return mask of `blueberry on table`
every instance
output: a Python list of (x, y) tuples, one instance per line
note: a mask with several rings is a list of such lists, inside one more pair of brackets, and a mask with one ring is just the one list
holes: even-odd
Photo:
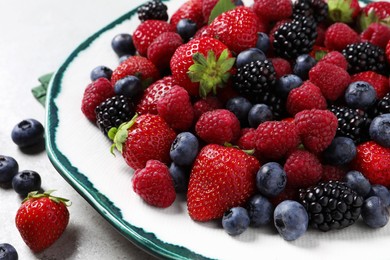
[(247, 124), (248, 120), (248, 114), (250, 110), (252, 107), (252, 103), (247, 99), (241, 96), (237, 96), (232, 98), (227, 101), (226, 105), (226, 109), (230, 111), (234, 114), (235, 114), (237, 118), (240, 122), (242, 126)]
[(269, 37), (266, 33), (262, 32), (259, 32), (258, 34), (258, 38), (256, 44), (256, 48), (260, 49), (260, 50), (266, 54), (270, 47), (270, 41)]
[(239, 53), (236, 60), (236, 65), (238, 68), (257, 60), (262, 61), (266, 60), (266, 56), (260, 49), (256, 48), (249, 48)]
[(376, 92), (372, 85), (366, 82), (362, 81), (357, 81), (352, 83), (347, 87), (347, 88), (344, 95), (345, 101), (349, 107), (353, 108), (366, 109), (373, 105), (375, 103), (376, 97)]
[(188, 132), (183, 132), (179, 134), (178, 134), (172, 144), (170, 150), (170, 156), (173, 162), (177, 164), (177, 165), (188, 166), (192, 165), (198, 153), (199, 147), (199, 142), (197, 138), (192, 133)]
[(275, 87), (275, 92), (280, 96), (285, 99), (287, 98), (289, 93), (292, 89), (297, 88), (303, 83), (302, 79), (298, 76), (293, 74), (287, 74), (285, 75), (284, 75), (277, 80)]
[(20, 147), (26, 147), (31, 146), (37, 144), (42, 141), (43, 141), (44, 132), (44, 128), (42, 124), (38, 121), (34, 119), (25, 119), (17, 124), (13, 129), (11, 135), (12, 141)]
[(176, 30), (177, 32), (185, 42), (186, 42), (192, 38), (195, 34), (197, 31), (197, 24), (191, 20), (189, 19), (182, 19), (177, 23)]
[(283, 168), (279, 163), (273, 162), (268, 162), (260, 167), (260, 168), (256, 175), (256, 185), (261, 194), (268, 197), (274, 197), (280, 194), (284, 190), (287, 183), (287, 177), (286, 173)]
[(19, 167), (17, 161), (13, 158), (8, 156), (0, 155), (0, 183), (7, 183), (13, 180), (11, 179), (18, 173)]
[(94, 81), (100, 78), (106, 78), (109, 80), (111, 80), (111, 78), (113, 71), (109, 68), (106, 66), (100, 65), (102, 66), (98, 66), (93, 69), (90, 74), (90, 78), (93, 82)]
[(291, 200), (285, 200), (277, 205), (274, 211), (274, 224), (276, 228), (279, 233), (285, 240), (290, 241), (298, 239), (300, 237), (307, 231), (309, 219), (308, 214), (304, 207), (299, 203), (295, 201)]
[(120, 57), (126, 55), (134, 55), (136, 50), (133, 42), (132, 35), (123, 33), (117, 35), (112, 39), (111, 44), (112, 48), (116, 54)]
[(269, 224), (272, 221), (274, 208), (271, 202), (265, 197), (259, 194), (257, 194), (252, 197), (249, 202), (247, 208), (250, 220), (250, 224), (255, 227), (257, 227)]
[(344, 165), (352, 161), (355, 157), (357, 152), (356, 150), (356, 146), (354, 142), (351, 138), (345, 137), (335, 137), (332, 141), (330, 145), (323, 151), (322, 155), (327, 164), (334, 165)]
[(114, 86), (114, 90), (116, 95), (122, 95), (129, 98), (133, 98), (136, 97), (143, 92), (143, 88), (140, 80), (137, 76), (129, 75), (117, 81)]
[(11, 245), (7, 243), (4, 243), (0, 244), (0, 260), (18, 260), (18, 254), (15, 248)]
[(32, 191), (36, 191), (40, 190), (41, 186), (41, 179), (40, 175), (36, 172), (31, 170), (24, 170), (22, 171), (17, 173), (12, 180), (12, 186), (16, 193), (17, 193), (23, 196), (27, 196), (28, 193)]
[(308, 74), (311, 68), (315, 66), (316, 62), (316, 60), (308, 54), (302, 54), (296, 58), (296, 60), (295, 64), (293, 68), (293, 73), (298, 76), (302, 79), (304, 80), (308, 79)]
[(266, 121), (270, 121), (273, 119), (273, 115), (271, 110), (268, 105), (262, 104), (255, 104), (250, 110), (248, 114), (248, 121), (250, 126), (254, 128), (256, 128), (262, 123)]
[(380, 145), (387, 148), (390, 148), (390, 113), (386, 114), (383, 114), (374, 118), (371, 123), (369, 129), (369, 134), (372, 139)]
[(371, 186), (371, 189), (367, 197), (374, 196), (376, 196), (380, 198), (385, 206), (387, 207), (390, 206), (390, 192), (387, 187), (384, 186), (379, 184), (375, 184)]
[(185, 166), (181, 166), (174, 163), (171, 163), (171, 164), (169, 168), (169, 172), (172, 178), (174, 183), (175, 191), (178, 193), (182, 193), (187, 191), (188, 189), (188, 184), (190, 172), (190, 168)]
[(222, 225), (224, 229), (229, 235), (234, 236), (241, 234), (248, 228), (250, 223), (250, 219), (248, 213), (246, 209), (242, 207), (234, 207), (229, 210), (225, 212), (222, 218)]
[(361, 197), (366, 197), (369, 193), (371, 189), (371, 185), (368, 179), (364, 177), (364, 176), (361, 172), (357, 171), (350, 171), (348, 172), (347, 172), (344, 178), (346, 185), (358, 193)]
[(372, 196), (372, 197), (367, 198), (364, 202), (362, 206), (361, 213), (362, 218), (365, 224), (372, 228), (379, 228), (384, 226), (388, 223), (389, 219), (389, 212), (386, 206), (385, 206), (380, 198), (376, 196)]

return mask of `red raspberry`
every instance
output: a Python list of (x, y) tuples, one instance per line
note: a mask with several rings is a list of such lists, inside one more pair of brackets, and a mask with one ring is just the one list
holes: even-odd
[(259, 153), (261, 157), (272, 159), (281, 159), (289, 152), (296, 149), (299, 144), (299, 137), (298, 132), (294, 124), (288, 122), (282, 121), (266, 121), (268, 122), (261, 123), (256, 130), (256, 149)]
[(285, 200), (295, 200), (297, 201), (299, 197), (299, 189), (295, 187), (289, 187), (288, 182), (287, 185), (284, 190), (275, 197), (272, 197), (268, 198), (269, 200), (275, 208), (279, 203), (280, 203)]
[(176, 85), (171, 88), (164, 96), (157, 101), (157, 110), (159, 115), (167, 122), (169, 126), (175, 130), (184, 131), (189, 129), (192, 125), (194, 117), (194, 113), (188, 92), (183, 88)]
[(289, 74), (293, 73), (292, 72), (291, 64), (286, 60), (282, 58), (270, 58), (271, 61), (275, 70), (276, 75), (277, 79), (278, 79), (284, 75)]
[(322, 165), (323, 170), (322, 175), (321, 181), (328, 182), (326, 181), (334, 180), (341, 181), (343, 180), (346, 173), (347, 172), (343, 167), (330, 165)]
[(384, 49), (386, 48), (386, 45), (390, 39), (390, 28), (387, 26), (383, 24), (379, 23), (372, 23), (367, 29), (362, 32), (360, 36), (362, 41), (367, 41)]
[(164, 208), (168, 207), (175, 201), (176, 195), (174, 187), (174, 183), (170, 175), (169, 170), (167, 166), (161, 162), (157, 160), (149, 160), (146, 164), (145, 168), (136, 170), (132, 178), (132, 184), (134, 192), (138, 194), (144, 201), (153, 206)]
[(237, 118), (233, 113), (228, 110), (224, 109), (216, 109), (202, 114), (196, 124), (195, 129), (197, 135), (206, 142), (209, 143), (221, 144), (222, 145), (226, 142), (230, 143), (235, 141), (239, 137), (240, 131), (240, 124)]
[[(252, 150), (256, 148), (256, 129), (252, 128), (243, 128), (241, 131), (240, 136), (239, 140), (238, 138), (237, 144), (240, 149), (247, 150)], [(261, 161), (261, 157), (258, 151), (255, 150), (254, 154), (253, 155), (260, 161)]]
[(366, 71), (356, 74), (352, 75), (351, 78), (351, 82), (362, 81), (369, 82), (367, 83), (371, 84), (376, 91), (377, 97), (379, 99), (383, 98), (389, 91), (390, 93), (390, 86), (387, 77), (384, 76), (373, 71)]
[(326, 99), (334, 101), (343, 95), (345, 90), (350, 83), (350, 76), (348, 72), (336, 65), (325, 62), (318, 62), (309, 72), (309, 80), (314, 84), (320, 88), (322, 93)]
[(200, 99), (194, 103), (193, 107), (195, 115), (195, 118), (196, 120), (200, 118), (200, 116), (206, 112), (218, 109), (222, 109), (223, 107), (223, 105), (219, 99), (215, 97), (209, 96), (208, 97)]
[(104, 78), (99, 78), (93, 82), (88, 85), (84, 91), (81, 107), (82, 112), (87, 118), (93, 122), (96, 122), (96, 117), (95, 108), (102, 102), (108, 98), (112, 97), (115, 95), (113, 87), (108, 79)]
[(325, 39), (324, 43), (326, 48), (333, 50), (341, 51), (349, 44), (356, 43), (360, 41), (360, 38), (357, 32), (355, 31), (345, 23), (342, 23), (338, 22), (340, 23), (335, 23), (328, 27), (328, 28), (325, 33)]
[(385, 52), (386, 54), (387, 60), (390, 64), (390, 40), (389, 40), (386, 46)]
[(297, 113), (304, 110), (313, 109), (327, 109), (327, 103), (325, 98), (322, 94), (320, 89), (309, 81), (306, 81), (299, 87), (291, 90), (288, 96), (286, 106), (287, 112), (294, 116)]
[(269, 22), (276, 22), (285, 19), (289, 18), (292, 14), (293, 8), (292, 1), (290, 0), (255, 0), (253, 5), (253, 9), (257, 16)]
[(348, 63), (344, 56), (340, 52), (336, 51), (330, 51), (332, 52), (328, 52), (319, 62), (325, 62), (330, 63), (336, 65), (345, 70), (347, 70), (348, 67)]
[(284, 169), (286, 173), (287, 177), (287, 182), (290, 186), (300, 188), (306, 188), (313, 185), (317, 184), (321, 178), (323, 169), (321, 164), (318, 158), (313, 154), (307, 151), (301, 150), (296, 150), (289, 155), (284, 165)]
[(202, 0), (188, 0), (183, 4), (175, 11), (171, 17), (170, 22), (171, 26), (172, 24), (175, 29), (176, 27), (178, 22), (182, 19), (188, 19), (196, 23), (198, 28), (201, 28), (204, 24), (204, 20), (202, 10)]
[(319, 153), (321, 152), (330, 145), (336, 133), (338, 125), (338, 121), (336, 116), (332, 112), (328, 110), (313, 109), (311, 110), (305, 110), (300, 112), (296, 114), (294, 120), (298, 130), (299, 135), (303, 144), (308, 151), (315, 153)]

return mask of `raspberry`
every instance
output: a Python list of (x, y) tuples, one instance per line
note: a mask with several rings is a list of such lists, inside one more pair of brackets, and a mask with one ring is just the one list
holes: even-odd
[(385, 49), (387, 44), (390, 39), (390, 28), (387, 26), (383, 24), (379, 23), (372, 23), (367, 29), (362, 32), (360, 36), (362, 41), (367, 41), (383, 49)]
[(349, 44), (351, 44), (359, 42), (360, 38), (358, 34), (351, 28), (346, 24), (344, 23), (335, 23), (328, 27), (328, 28), (325, 33), (325, 42), (324, 40), (325, 47), (331, 50), (341, 51)]
[(322, 169), (323, 169), (321, 181), (326, 182), (331, 180), (336, 181), (342, 181), (347, 171), (342, 167), (340, 166), (326, 165), (322, 165)]
[(248, 150), (255, 149), (255, 143), (256, 129), (252, 128), (243, 128), (240, 133), (240, 137), (237, 142), (237, 144), (241, 149)]
[(384, 76), (373, 71), (365, 71), (352, 75), (351, 78), (351, 82), (362, 81), (364, 81), (370, 84), (375, 89), (377, 96), (378, 100), (384, 97), (389, 91), (390, 93), (390, 86), (387, 77)]
[(271, 58), (270, 60), (272, 63), (275, 70), (276, 76), (277, 79), (287, 74), (291, 74), (292, 72), (291, 64), (286, 60), (281, 58)]
[(219, 99), (215, 97), (210, 96), (203, 99), (200, 99), (193, 104), (194, 113), (195, 115), (195, 119), (199, 119), (200, 116), (206, 112), (218, 109), (222, 109), (223, 107), (223, 105)]
[(292, 14), (292, 2), (289, 0), (255, 0), (254, 2), (253, 9), (257, 16), (269, 22), (276, 22), (285, 19), (289, 18)]
[(326, 110), (313, 109), (311, 110), (305, 110), (300, 112), (296, 114), (294, 120), (298, 130), (298, 132), (302, 142), (306, 149), (314, 153), (319, 153), (329, 146), (336, 134), (338, 123), (337, 117), (330, 111)]
[(286, 173), (287, 177), (287, 181), (290, 186), (300, 188), (305, 188), (316, 184), (321, 178), (323, 169), (321, 164), (318, 158), (313, 154), (307, 151), (301, 150), (296, 150), (289, 155), (284, 165), (284, 169)]
[(290, 187), (287, 183), (287, 185), (284, 190), (275, 197), (268, 198), (269, 200), (275, 208), (279, 203), (280, 203), (285, 200), (297, 200), (299, 196), (299, 189), (295, 187)]
[(389, 40), (386, 46), (385, 51), (386, 57), (389, 64), (390, 62), (390, 40)]
[(330, 63), (336, 65), (341, 68), (345, 70), (349, 69), (348, 68), (348, 63), (342, 53), (337, 51), (332, 51), (328, 53), (319, 61), (321, 62), (325, 62)]

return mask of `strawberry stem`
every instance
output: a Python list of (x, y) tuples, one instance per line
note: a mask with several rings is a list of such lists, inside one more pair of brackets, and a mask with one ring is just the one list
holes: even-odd
[(130, 121), (122, 123), (118, 128), (112, 127), (108, 132), (108, 136), (113, 142), (113, 143), (110, 148), (110, 152), (115, 156), (114, 151), (115, 147), (121, 154), (123, 150), (123, 144), (127, 139), (128, 133), (128, 129), (129, 129), (134, 125), (136, 120), (139, 114), (135, 114), (133, 118)]
[(29, 193), (28, 193), (27, 197), (21, 202), (23, 203), (28, 200), (31, 199), (36, 199), (40, 198), (47, 197), (53, 201), (57, 203), (64, 203), (67, 207), (71, 206), (72, 203), (68, 199), (60, 197), (52, 196), (51, 193), (52, 193), (56, 190), (49, 190), (42, 193), (37, 192), (39, 191), (33, 191)]

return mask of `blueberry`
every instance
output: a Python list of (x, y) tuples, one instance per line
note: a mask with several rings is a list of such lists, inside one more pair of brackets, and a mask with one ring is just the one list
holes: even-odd
[(230, 235), (234, 236), (238, 235), (242, 233), (248, 228), (250, 223), (250, 219), (248, 213), (246, 209), (242, 207), (234, 207), (229, 210), (225, 212), (222, 218), (222, 225), (225, 231)]
[(232, 98), (227, 101), (226, 105), (226, 109), (230, 111), (234, 114), (235, 114), (238, 119), (242, 125), (246, 125), (248, 121), (248, 114), (249, 112), (252, 107), (252, 103), (247, 99), (241, 96), (237, 96)]
[(268, 106), (264, 104), (255, 104), (250, 110), (248, 114), (248, 121), (250, 126), (254, 128), (256, 128), (263, 122), (272, 120), (273, 116), (272, 112)]
[(117, 81), (114, 86), (114, 90), (116, 95), (122, 95), (126, 97), (133, 98), (138, 96), (139, 94), (143, 92), (143, 90), (141, 82), (139, 78), (135, 76), (131, 75), (123, 78)]
[(265, 197), (261, 195), (254, 195), (250, 200), (248, 204), (248, 212), (250, 220), (251, 225), (255, 227), (257, 227), (271, 223), (273, 216), (273, 214), (274, 208), (271, 202)]
[(349, 107), (353, 108), (366, 109), (372, 105), (373, 105), (376, 99), (376, 92), (372, 85), (366, 82), (362, 81), (358, 81), (350, 84), (346, 90), (344, 95), (345, 101)]
[(358, 171), (348, 171), (344, 177), (344, 179), (346, 183), (346, 185), (358, 193), (360, 196), (365, 197), (369, 193), (371, 189), (371, 185), (368, 179), (366, 179), (362, 173)]
[(105, 66), (97, 66), (91, 71), (90, 76), (90, 78), (93, 82), (94, 81), (100, 78), (105, 78), (109, 80), (111, 80), (111, 78), (113, 71), (109, 68)]
[(307, 80), (310, 69), (316, 65), (316, 60), (308, 54), (303, 54), (299, 56), (296, 59), (293, 69), (293, 73), (298, 76), (303, 80)]
[(178, 193), (186, 192), (188, 188), (188, 182), (189, 178), (190, 170), (189, 168), (184, 166), (180, 166), (172, 162), (169, 168), (169, 172), (174, 182), (175, 191)]
[(25, 171), (18, 172), (14, 177), (12, 180), (12, 186), (15, 191), (19, 194), (23, 196), (26, 196), (29, 192), (34, 191), (40, 190), (41, 186), (41, 178), (39, 174), (37, 172), (29, 170), (23, 170)]
[(11, 245), (7, 243), (3, 243), (1, 244), (0, 245), (0, 260), (17, 260), (18, 258), (18, 254), (15, 248)]
[(376, 196), (380, 198), (385, 206), (387, 207), (390, 206), (390, 191), (384, 186), (379, 184), (375, 184), (371, 186), (371, 189), (368, 195), (368, 197), (371, 196)]
[(369, 130), (369, 134), (372, 139), (380, 145), (387, 148), (390, 148), (390, 113), (388, 114), (383, 114), (378, 116), (373, 119), (370, 125)]
[(236, 65), (238, 68), (243, 66), (253, 61), (258, 61), (256, 60), (264, 61), (266, 58), (265, 54), (259, 49), (257, 48), (249, 48), (239, 53), (236, 59)]
[(130, 57), (133, 55), (124, 55), (120, 57), (119, 60), (119, 64), (123, 63), (125, 61)]
[(183, 40), (183, 41), (187, 42), (189, 40), (194, 36), (197, 31), (197, 24), (191, 20), (189, 19), (182, 19), (177, 23), (176, 30), (179, 35), (180, 35)]
[(330, 145), (323, 151), (322, 155), (327, 164), (334, 165), (344, 165), (352, 161), (355, 157), (357, 152), (356, 150), (356, 146), (354, 142), (351, 138), (345, 137), (335, 137), (332, 141)]
[(18, 164), (14, 158), (7, 156), (0, 155), (0, 183), (6, 183), (11, 181), (12, 179), (18, 172), (19, 167)]
[(17, 124), (13, 129), (11, 135), (13, 142), (19, 146), (20, 147), (26, 147), (34, 145), (39, 143), (43, 141), (44, 140), (43, 135), (44, 137), (44, 128), (42, 124), (38, 121), (34, 119), (25, 119)]
[(186, 166), (191, 166), (194, 161), (199, 149), (199, 142), (198, 140), (192, 133), (188, 132), (183, 132), (179, 134), (178, 134), (172, 144), (170, 150), (170, 156), (173, 162), (179, 165)]
[(111, 44), (112, 48), (116, 54), (120, 57), (124, 55), (134, 55), (136, 50), (133, 41), (132, 36), (129, 34), (122, 33), (117, 35), (112, 39)]
[(287, 181), (287, 177), (286, 173), (283, 168), (279, 163), (273, 162), (268, 162), (260, 167), (256, 175), (256, 185), (259, 191), (265, 196), (270, 197), (274, 197), (281, 193), (284, 189), (286, 185)]
[(291, 200), (285, 200), (277, 205), (274, 211), (274, 224), (276, 228), (279, 233), (285, 240), (290, 241), (295, 240), (301, 236), (307, 231), (309, 218), (307, 212), (303, 206), (299, 203), (295, 201)]
[(263, 53), (267, 53), (270, 47), (270, 41), (269, 37), (266, 33), (262, 32), (258, 32), (258, 38), (256, 44), (256, 48), (260, 49)]
[(286, 74), (279, 78), (275, 86), (275, 92), (281, 97), (287, 99), (288, 96), (290, 91), (295, 88), (297, 88), (303, 83), (302, 79), (298, 76), (293, 74)]
[(372, 196), (372, 197), (367, 198), (364, 202), (361, 209), (361, 215), (363, 220), (365, 224), (372, 228), (379, 228), (384, 226), (388, 223), (389, 219), (389, 212), (386, 206), (385, 206), (380, 198), (376, 196)]

